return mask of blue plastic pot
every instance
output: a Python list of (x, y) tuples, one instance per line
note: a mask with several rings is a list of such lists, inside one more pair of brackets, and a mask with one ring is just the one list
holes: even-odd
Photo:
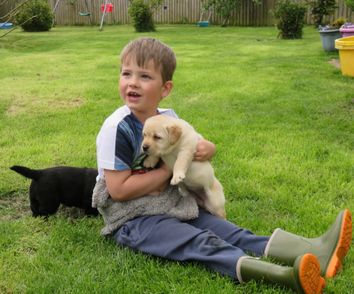
[(341, 38), (341, 34), (339, 30), (340, 29), (333, 29), (329, 30), (321, 30), (320, 33), (322, 44), (324, 50), (329, 52), (338, 50), (335, 47), (335, 40), (339, 38)]
[(199, 21), (198, 24), (199, 27), (208, 27), (209, 25), (209, 21)]

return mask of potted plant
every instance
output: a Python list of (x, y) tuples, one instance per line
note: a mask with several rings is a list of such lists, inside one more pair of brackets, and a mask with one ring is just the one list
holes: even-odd
[(354, 24), (349, 22), (344, 24), (343, 24), (340, 29), (340, 32), (343, 38), (344, 37), (354, 36)]
[(345, 23), (345, 19), (344, 18), (340, 18), (328, 25), (323, 26), (319, 25), (319, 31), (322, 43), (322, 46), (324, 50), (328, 52), (335, 51), (336, 51), (335, 44), (335, 40), (339, 38), (341, 38), (340, 27)]
[[(340, 31), (342, 35), (342, 37), (345, 37), (354, 36), (354, 23), (345, 23), (340, 29)], [(345, 0), (346, 5), (350, 10), (350, 17), (354, 9), (354, 0)]]

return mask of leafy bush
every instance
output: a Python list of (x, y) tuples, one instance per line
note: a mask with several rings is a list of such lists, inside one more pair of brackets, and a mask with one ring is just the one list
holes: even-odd
[(330, 15), (334, 13), (335, 9), (337, 8), (336, 4), (336, 0), (310, 0), (308, 2), (311, 8), (311, 14), (314, 20), (315, 27), (317, 27), (324, 24), (323, 22), (324, 16)]
[[(222, 19), (222, 23), (221, 25), (222, 27), (226, 27), (229, 23), (229, 21), (233, 13), (235, 13), (239, 8), (243, 2), (243, 0), (202, 0), (202, 7), (204, 11), (209, 11), (210, 9), (214, 9), (216, 13), (220, 15)], [(261, 0), (252, 0), (253, 5), (254, 4), (261, 4)]]
[(290, 0), (279, 0), (275, 6), (274, 15), (278, 20), (277, 24), (277, 28), (280, 30), (279, 34), (281, 38), (286, 39), (301, 39), (302, 37), (304, 22), (304, 17), (306, 12), (306, 8), (304, 4), (298, 2), (294, 2)]
[(341, 18), (337, 18), (333, 23), (332, 21), (331, 26), (339, 28), (347, 22), (347, 19), (343, 17), (339, 17)]
[(241, 4), (241, 0), (206, 0), (206, 1), (203, 6), (205, 10), (209, 10), (212, 6), (218, 14), (222, 16), (222, 22), (221, 26), (225, 27), (226, 26), (228, 25), (232, 12), (239, 8), (240, 4)]
[(354, 11), (354, 0), (347, 0), (345, 1), (347, 6), (353, 11)]
[(48, 31), (51, 29), (53, 21), (53, 15), (49, 6), (48, 2), (45, 0), (31, 0), (24, 5), (19, 12), (16, 17), (16, 22), (22, 27), (24, 31), (30, 32), (43, 31)]
[(144, 2), (144, 0), (131, 0), (131, 4), (129, 8), (128, 12), (133, 21), (133, 23), (134, 27), (137, 32), (144, 32), (155, 31), (155, 28), (153, 20), (153, 15), (152, 10), (148, 3)]

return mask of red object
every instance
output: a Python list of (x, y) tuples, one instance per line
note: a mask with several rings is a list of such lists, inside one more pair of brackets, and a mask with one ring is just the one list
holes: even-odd
[(143, 169), (140, 169), (136, 170), (132, 170), (132, 175), (140, 174), (144, 174), (147, 173), (147, 170)]
[[(111, 3), (107, 3), (106, 6), (106, 11), (107, 13), (111, 13), (113, 10), (113, 4)], [(101, 6), (101, 12), (104, 12), (105, 8), (105, 6), (103, 3)]]

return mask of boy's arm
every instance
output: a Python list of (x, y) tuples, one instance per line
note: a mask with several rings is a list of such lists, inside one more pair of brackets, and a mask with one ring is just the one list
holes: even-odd
[(196, 152), (194, 154), (194, 160), (199, 161), (204, 161), (209, 160), (212, 158), (216, 151), (216, 145), (209, 141), (204, 139), (200, 139), (197, 144)]
[(142, 174), (132, 174), (130, 170), (121, 171), (109, 170), (104, 170), (106, 185), (109, 193), (112, 199), (118, 201), (125, 201), (137, 198), (142, 196), (149, 195), (157, 195), (165, 189), (169, 183), (172, 173), (164, 163), (160, 168), (152, 170), (146, 173)]

